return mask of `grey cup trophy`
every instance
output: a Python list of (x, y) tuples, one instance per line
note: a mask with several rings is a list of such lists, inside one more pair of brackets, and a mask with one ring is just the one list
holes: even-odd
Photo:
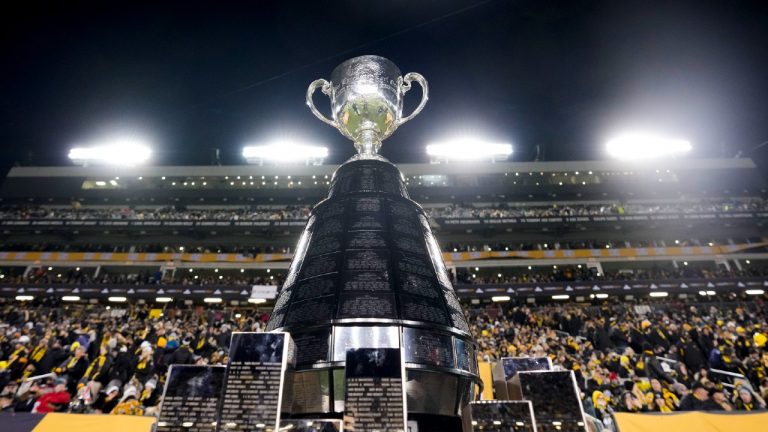
[[(424, 210), (409, 197), (404, 176), (396, 166), (377, 154), (383, 140), (421, 111), (427, 100), (427, 84), (423, 77), (415, 72), (403, 75), (391, 61), (377, 56), (362, 56), (345, 61), (332, 72), (330, 81), (314, 80), (307, 92), (307, 103), (315, 115), (353, 141), (358, 153), (335, 170), (326, 197), (312, 209), (267, 325), (267, 331), (289, 332), (297, 347), (290, 415), (294, 418), (356, 417), (361, 430), (374, 430), (363, 425), (370, 421), (388, 426), (379, 430), (404, 430), (404, 420), (416, 421), (421, 432), (461, 432), (460, 410), (474, 399), (479, 380), (476, 349), (470, 330)], [(364, 364), (349, 353), (374, 353), (392, 361), (359, 375), (347, 373)], [(411, 115), (403, 115), (403, 96), (415, 80), (422, 86), (422, 100)], [(371, 398), (369, 391), (384, 392), (383, 383), (403, 394), (406, 404), (379, 405), (379, 397)], [(318, 88), (331, 98), (331, 115), (326, 117), (317, 110), (311, 97)], [(362, 382), (373, 378), (374, 386)]]
[[(342, 63), (333, 70), (330, 82), (324, 79), (319, 79), (312, 82), (307, 90), (306, 101), (311, 111), (317, 118), (339, 130), (342, 134), (353, 141), (359, 158), (375, 158), (383, 140), (390, 136), (398, 127), (416, 116), (424, 107), (428, 99), (428, 86), (426, 80), (420, 74), (412, 72), (403, 76), (397, 66), (389, 60), (380, 56), (369, 55), (352, 58)], [(410, 90), (412, 81), (419, 83), (423, 90), (422, 99), (414, 112), (407, 116), (403, 116), (403, 95)], [(318, 88), (331, 99), (332, 119), (326, 118), (315, 106), (312, 98), (314, 93)]]

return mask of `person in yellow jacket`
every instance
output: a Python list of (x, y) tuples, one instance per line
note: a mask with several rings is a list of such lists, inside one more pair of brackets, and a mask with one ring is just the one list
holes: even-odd
[(122, 397), (119, 403), (110, 413), (114, 415), (128, 415), (141, 416), (145, 413), (140, 401), (137, 398), (138, 392), (135, 386), (129, 385), (125, 389)]

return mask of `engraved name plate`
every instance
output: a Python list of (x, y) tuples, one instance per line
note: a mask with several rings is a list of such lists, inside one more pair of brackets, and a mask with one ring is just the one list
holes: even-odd
[(435, 277), (434, 276), (431, 263), (419, 256), (407, 254), (396, 254), (395, 259), (398, 270), (405, 273), (410, 273), (429, 278)]
[(320, 323), (331, 320), (336, 306), (336, 295), (331, 295), (292, 303), (285, 321), (285, 326), (291, 326), (299, 324), (308, 325)]
[(450, 368), (455, 368), (455, 363), (453, 352), (452, 339), (450, 335), (438, 333), (433, 331), (406, 327), (403, 330), (404, 355), (406, 363), (415, 363)]
[(388, 252), (384, 250), (353, 250), (346, 253), (345, 265), (347, 270), (360, 271), (360, 270), (379, 271), (387, 270), (388, 266)]
[(304, 279), (338, 271), (339, 267), (340, 254), (336, 253), (309, 258), (306, 261), (302, 270), (302, 279)]
[(318, 362), (325, 362), (329, 361), (330, 349), (330, 329), (324, 329), (307, 333), (295, 333), (291, 336), (295, 344), (297, 353), (296, 360), (296, 364), (301, 366)]
[(362, 272), (346, 272), (343, 287), (343, 291), (361, 291), (378, 292), (391, 291), (391, 288), (387, 271), (380, 271), (376, 272), (372, 271), (364, 271)]
[(433, 301), (420, 297), (400, 295), (401, 314), (402, 318), (408, 320), (433, 322), (442, 325), (449, 325), (449, 318), (444, 308), (439, 302)]
[(295, 367), (295, 348), (288, 333), (246, 333), (236, 332), (232, 334), (229, 363), (228, 363), (219, 423), (221, 431), (251, 431), (263, 429), (267, 427), (277, 430), (283, 405), (283, 395), (285, 391), (285, 379), (288, 369)]
[(308, 251), (307, 256), (312, 257), (319, 255), (323, 255), (341, 250), (343, 236), (340, 234), (328, 234), (312, 242), (311, 246)]
[(341, 296), (337, 318), (358, 318), (362, 317), (375, 318), (395, 318), (394, 301), (394, 296), (390, 294), (358, 293), (350, 293)]
[(292, 301), (297, 301), (324, 296), (336, 293), (335, 286), (338, 275), (334, 273), (303, 280), (296, 284), (295, 288), (293, 290), (294, 292)]
[(517, 373), (519, 381), (523, 399), (531, 401), (538, 432), (585, 432), (586, 428), (581, 404), (575, 379), (572, 371), (522, 371)]
[(404, 373), (399, 349), (373, 348), (360, 348), (347, 350), (345, 376), (345, 416), (353, 419), (355, 430), (389, 432), (406, 432), (406, 423)]
[(387, 243), (381, 232), (375, 231), (361, 231), (357, 232), (352, 232), (348, 238), (348, 248), (353, 249), (378, 249), (387, 247)]
[(398, 284), (402, 292), (407, 294), (414, 295), (431, 299), (439, 299), (442, 295), (442, 291), (439, 287), (433, 280), (410, 273), (400, 271), (398, 274)]
[(354, 210), (358, 212), (380, 212), (382, 207), (382, 203), (380, 198), (370, 197), (364, 198), (359, 198), (352, 201)]
[(457, 337), (454, 339), (456, 348), (457, 368), (473, 373), (477, 373), (478, 370), (477, 361), (474, 348), (472, 343)]
[(350, 216), (351, 222), (348, 226), (349, 231), (362, 230), (383, 230), (385, 224), (383, 214), (364, 213), (360, 213)]
[(224, 381), (226, 366), (171, 365), (167, 376), (157, 428), (158, 432), (216, 431), (219, 404)]
[(536, 432), (536, 424), (533, 417), (533, 410), (530, 401), (513, 401), (500, 400), (496, 401), (479, 401), (471, 402), (467, 408), (469, 412), (469, 419), (471, 426), (471, 430), (476, 431), (506, 432), (510, 431), (515, 432)]
[(407, 390), (407, 405), (409, 412), (417, 412), (434, 413), (442, 415), (456, 415), (457, 410), (458, 388), (458, 377), (450, 375), (410, 369), (407, 373), (406, 392)]

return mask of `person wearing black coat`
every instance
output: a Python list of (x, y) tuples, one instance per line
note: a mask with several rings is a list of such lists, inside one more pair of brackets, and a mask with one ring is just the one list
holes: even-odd
[(609, 337), (613, 346), (623, 350), (630, 345), (629, 337), (623, 332), (621, 328), (615, 326), (611, 326), (609, 333)]
[(649, 379), (655, 378), (670, 384), (674, 383), (675, 381), (670, 375), (666, 373), (662, 367), (660, 362), (648, 346), (643, 352), (643, 355), (646, 374)]
[(711, 409), (712, 405), (709, 399), (708, 391), (701, 382), (696, 382), (693, 386), (692, 391), (682, 399), (678, 408), (679, 411), (705, 411)]
[(598, 323), (594, 330), (592, 337), (594, 347), (598, 350), (602, 351), (610, 349), (612, 347), (612, 343), (609, 335), (608, 326), (602, 323)]
[(689, 331), (689, 336), (681, 338), (681, 348), (682, 360), (690, 371), (697, 371), (704, 367), (707, 367), (707, 362), (706, 357), (697, 341), (692, 335), (695, 334), (695, 330)]
[(194, 355), (190, 347), (191, 340), (187, 339), (184, 339), (181, 346), (172, 353), (168, 360), (168, 365), (177, 364), (194, 364)]
[(114, 358), (112, 366), (109, 372), (109, 381), (116, 380), (122, 382), (127, 382), (134, 372), (134, 364), (135, 360), (132, 354), (129, 353), (127, 347), (123, 345), (118, 350)]
[[(631, 327), (629, 331), (629, 337), (630, 347), (636, 352), (642, 352), (645, 345), (648, 344), (648, 341), (645, 334), (639, 329), (635, 327)], [(644, 323), (647, 321), (643, 321), (643, 325)], [(647, 325), (650, 325), (649, 321)]]
[(78, 383), (85, 373), (89, 365), (86, 355), (86, 349), (82, 346), (78, 346), (75, 350), (74, 354), (68, 359), (63, 362), (59, 367), (54, 369), (54, 372), (61, 376), (67, 375), (67, 390), (73, 396), (76, 392)]
[(38, 363), (35, 373), (36, 375), (45, 374), (51, 372), (53, 368), (59, 365), (68, 357), (68, 353), (63, 348), (58, 340), (54, 340), (53, 347), (49, 348)]

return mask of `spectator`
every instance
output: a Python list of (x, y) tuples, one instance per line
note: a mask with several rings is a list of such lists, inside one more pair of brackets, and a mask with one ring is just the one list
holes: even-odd
[(125, 388), (123, 395), (118, 404), (112, 409), (111, 414), (122, 415), (131, 415), (140, 416), (144, 414), (144, 410), (137, 398), (137, 391), (136, 387), (131, 385)]
[(685, 396), (682, 400), (679, 407), (679, 411), (701, 411), (708, 410), (711, 406), (709, 403), (709, 393), (705, 386), (701, 382), (697, 382), (693, 385), (691, 393)]
[(60, 379), (56, 383), (52, 391), (47, 392), (41, 395), (36, 401), (32, 409), (32, 413), (46, 413), (58, 411), (61, 411), (67, 408), (70, 400), (70, 395), (67, 389), (67, 384), (66, 380)]

